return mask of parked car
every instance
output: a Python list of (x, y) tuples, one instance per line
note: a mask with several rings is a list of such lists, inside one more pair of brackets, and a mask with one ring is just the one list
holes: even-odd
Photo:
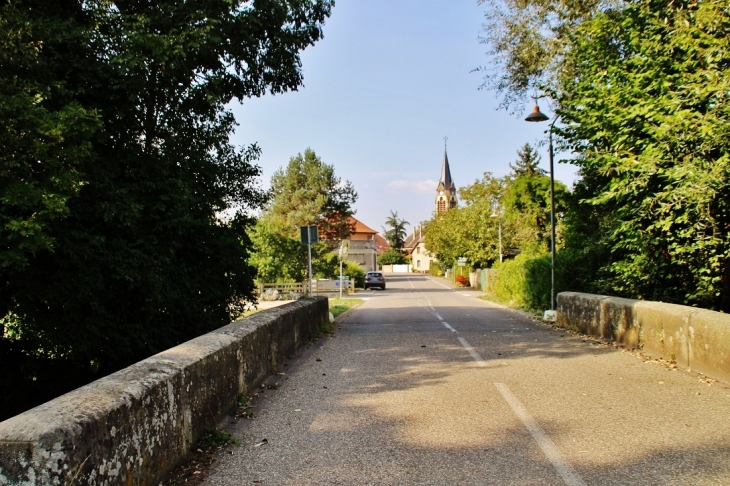
[(373, 287), (380, 288), (385, 291), (386, 283), (385, 278), (381, 272), (367, 272), (364, 281), (364, 289), (373, 288)]

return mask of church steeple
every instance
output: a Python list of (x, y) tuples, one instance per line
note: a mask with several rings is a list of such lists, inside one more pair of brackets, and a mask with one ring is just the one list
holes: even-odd
[(453, 184), (450, 170), (447, 152), (445, 146), (443, 163), (441, 177), (439, 182), (443, 184), (447, 188)]
[(444, 152), (444, 156), (441, 175), (437, 189), (436, 201), (436, 213), (439, 214), (457, 206), (456, 192), (456, 188), (451, 176), (446, 144), (447, 137), (444, 137), (445, 143)]

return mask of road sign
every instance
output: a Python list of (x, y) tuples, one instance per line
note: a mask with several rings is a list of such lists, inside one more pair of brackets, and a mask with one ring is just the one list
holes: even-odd
[(350, 242), (347, 240), (342, 240), (340, 246), (339, 252), (340, 256), (340, 259), (346, 259), (349, 251)]
[(318, 228), (315, 224), (311, 226), (304, 226), (300, 227), (300, 231), (301, 241), (302, 244), (310, 244), (318, 242)]

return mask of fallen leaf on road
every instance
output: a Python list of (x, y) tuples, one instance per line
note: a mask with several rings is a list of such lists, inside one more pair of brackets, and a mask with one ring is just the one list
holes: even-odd
[(303, 410), (301, 409), (295, 409), (294, 412), (300, 412)]
[(265, 438), (259, 442), (254, 445), (254, 447), (259, 447), (268, 443), (268, 440)]

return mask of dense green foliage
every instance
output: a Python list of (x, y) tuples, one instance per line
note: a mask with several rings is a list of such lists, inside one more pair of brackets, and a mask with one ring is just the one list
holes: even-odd
[(319, 227), (320, 239), (328, 241), (332, 249), (342, 240), (348, 238), (352, 230), (348, 218), (354, 214), (353, 206), (358, 196), (350, 180), (343, 183), (335, 174), (334, 166), (323, 162), (312, 149), (308, 148), (303, 153), (291, 158), (286, 168), (277, 170), (272, 177), (271, 183), (272, 201), (267, 210), (267, 216), (281, 220), (295, 232), (299, 226), (315, 225)]
[[(539, 255), (521, 254), (516, 257), (495, 265), (496, 273), (491, 276), (492, 297), (498, 301), (508, 305), (525, 309), (538, 313), (550, 308), (551, 257), (549, 253), (544, 253)], [(578, 284), (574, 270), (580, 263), (571, 252), (563, 250), (556, 255), (555, 286), (556, 294), (563, 291), (575, 291)]]
[(272, 199), (257, 222), (252, 232), (253, 250), (249, 261), (258, 271), (258, 281), (266, 283), (279, 282), (298, 282), (307, 280), (308, 266), (308, 247), (301, 244), (299, 226), (318, 225), (321, 241), (312, 245), (312, 266), (313, 276), (319, 278), (333, 278), (339, 275), (339, 259), (337, 253), (331, 251), (349, 236), (352, 229), (348, 219), (355, 212), (352, 208), (358, 197), (351, 182), (343, 182), (335, 174), (334, 166), (325, 163), (309, 148), (303, 153), (291, 158), (287, 167), (277, 170), (271, 180)]
[(442, 276), (444, 275), (444, 271), (441, 266), (441, 263), (438, 261), (433, 261), (433, 259), (430, 263), (429, 268), (429, 274), (435, 276)]
[[(302, 83), (299, 52), (321, 38), (321, 24), (330, 13), (331, 1), (273, 0), (262, 4), (226, 0), (141, 2), (9, 0), (0, 5), (0, 236), (0, 266), (3, 272), (0, 300), (4, 317), (0, 322), (1, 416), (8, 415), (134, 361), (225, 324), (242, 310), (243, 301), (251, 296), (255, 269), (247, 263), (251, 243), (247, 235), (248, 211), (261, 206), (266, 197), (256, 184), (258, 147), (236, 148), (228, 142), (236, 121), (224, 107), (232, 100), (295, 89)], [(216, 216), (225, 210), (232, 216), (224, 222)]]
[[(730, 14), (724, 1), (680, 2), (635, 1), (621, 9), (596, 15), (571, 36), (571, 46), (561, 82), (560, 112), (565, 123), (562, 136), (580, 156), (574, 161), (580, 168), (587, 194), (582, 214), (608, 229), (610, 237), (603, 248), (610, 250), (610, 264), (603, 267), (599, 289), (619, 295), (674, 302), (730, 311), (730, 105), (727, 98), (730, 91)], [(583, 239), (592, 240), (590, 232)]]
[[(558, 144), (574, 155), (572, 162), (580, 168), (580, 178), (563, 219), (564, 259), (571, 261), (571, 285), (577, 290), (664, 301), (730, 311), (730, 112), (730, 42), (727, 35), (730, 19), (727, 3), (713, 0), (664, 2), (650, 0), (569, 2), (561, 0), (532, 0), (525, 2), (490, 2), (489, 16), (499, 22), (485, 38), (498, 62), (498, 69), (485, 83), (503, 93), (503, 105), (512, 108), (535, 88), (552, 97), (560, 120), (555, 129)], [(533, 65), (536, 56), (547, 56)]]
[(489, 173), (485, 173), (483, 178), (466, 187), (459, 189), (459, 196), (463, 206), (451, 209), (438, 215), (426, 224), (424, 229), (426, 249), (433, 254), (445, 265), (452, 265), (459, 257), (464, 257), (475, 266), (491, 266), (491, 263), (498, 259), (498, 218), (491, 217), (504, 191), (505, 180), (495, 178)]
[(355, 287), (363, 288), (364, 284), (365, 271), (362, 266), (355, 262), (349, 261), (344, 261), (345, 267), (343, 271), (344, 275), (349, 276), (354, 283)]
[(378, 256), (378, 263), (381, 265), (406, 264), (408, 261), (406, 257), (401, 252), (391, 248)]

